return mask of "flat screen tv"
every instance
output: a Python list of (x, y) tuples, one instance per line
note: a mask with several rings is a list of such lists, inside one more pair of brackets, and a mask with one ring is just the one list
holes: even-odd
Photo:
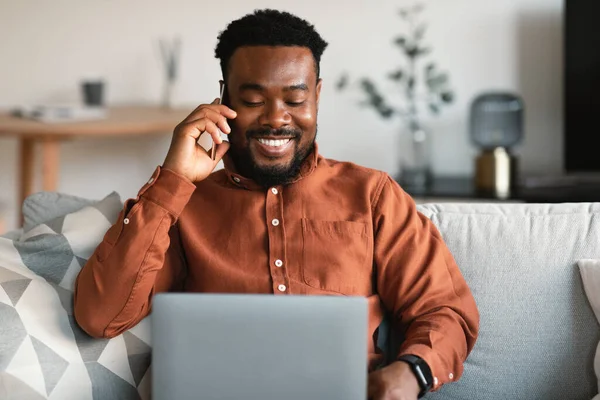
[(564, 148), (565, 172), (569, 175), (588, 174), (600, 174), (600, 145), (596, 144), (600, 136), (600, 0), (564, 0), (564, 42)]

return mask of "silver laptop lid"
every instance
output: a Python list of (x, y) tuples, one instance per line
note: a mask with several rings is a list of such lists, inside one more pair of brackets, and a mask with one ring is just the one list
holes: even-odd
[(245, 295), (172, 293), (164, 293), (154, 296), (152, 316), (152, 400), (219, 399), (245, 399), (249, 400), (288, 399), (364, 400), (366, 396), (367, 370), (367, 299), (358, 297)]

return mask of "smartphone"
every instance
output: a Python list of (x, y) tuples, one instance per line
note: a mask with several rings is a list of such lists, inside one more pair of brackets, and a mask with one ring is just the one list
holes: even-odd
[[(219, 103), (217, 104), (222, 104), (224, 103), (225, 85), (224, 81), (219, 81), (220, 83), (220, 88)], [(216, 148), (217, 144), (213, 141), (213, 145), (211, 151), (211, 159), (214, 160), (216, 159)]]

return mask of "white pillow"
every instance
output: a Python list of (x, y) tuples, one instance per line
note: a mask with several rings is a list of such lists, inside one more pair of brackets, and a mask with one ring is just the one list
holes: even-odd
[[(599, 323), (600, 323), (600, 260), (585, 259), (578, 262), (585, 292), (594, 313)], [(600, 344), (599, 342), (596, 352), (594, 363), (594, 368), (598, 381), (599, 389), (600, 387)], [(600, 400), (600, 393), (593, 398), (593, 400)]]
[(0, 238), (0, 399), (113, 400), (142, 400), (150, 398), (150, 369), (151, 345), (148, 319), (143, 320), (138, 326), (110, 340), (91, 338), (81, 330), (74, 320), (72, 300), (75, 277), (117, 217), (122, 205), (118, 197), (111, 195), (101, 201), (33, 226), (18, 239)]

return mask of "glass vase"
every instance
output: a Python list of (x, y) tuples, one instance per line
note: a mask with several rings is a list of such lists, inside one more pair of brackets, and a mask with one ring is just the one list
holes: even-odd
[(412, 120), (401, 134), (401, 155), (400, 176), (399, 183), (404, 189), (413, 193), (425, 192), (430, 186), (432, 180), (431, 163), (431, 139), (430, 134), (418, 121)]

